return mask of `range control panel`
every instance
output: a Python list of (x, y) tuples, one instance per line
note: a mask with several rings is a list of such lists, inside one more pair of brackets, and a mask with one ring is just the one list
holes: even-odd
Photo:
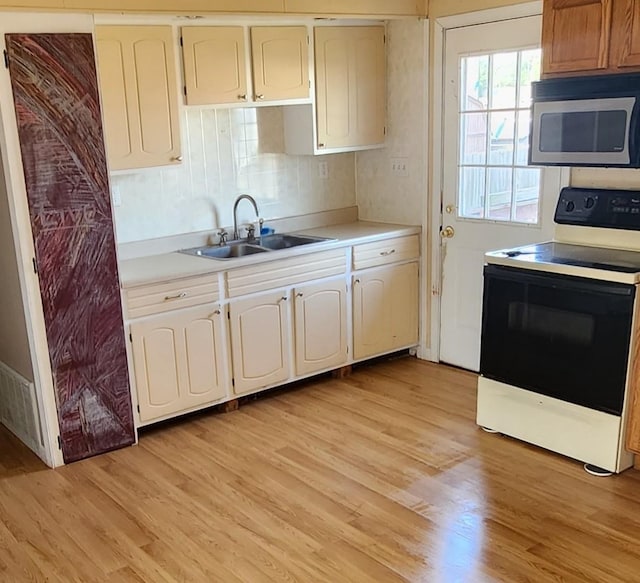
[(575, 188), (565, 188), (561, 191), (554, 219), (556, 223), (561, 224), (632, 230), (640, 230), (640, 191)]

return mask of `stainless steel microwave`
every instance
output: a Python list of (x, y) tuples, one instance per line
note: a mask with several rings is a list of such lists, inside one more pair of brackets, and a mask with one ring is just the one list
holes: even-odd
[(640, 74), (631, 74), (542, 80), (533, 84), (532, 91), (533, 96), (529, 155), (529, 165), (557, 166), (640, 167)]

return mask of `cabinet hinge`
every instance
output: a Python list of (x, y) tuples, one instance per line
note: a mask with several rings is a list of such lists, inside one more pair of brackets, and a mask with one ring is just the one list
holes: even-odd
[(183, 39), (182, 35), (180, 38), (180, 45), (181, 47), (184, 46)]
[(236, 379), (232, 378), (232, 387), (235, 387), (235, 380)]
[(230, 319), (230, 311), (227, 311), (227, 317), (229, 321)]
[(32, 257), (33, 269), (35, 274), (38, 274), (38, 271), (37, 264), (35, 256), (33, 259)]
[(61, 437), (59, 434), (57, 437), (58, 450), (62, 450), (62, 444)]
[(387, 130), (386, 125), (383, 129), (383, 135), (387, 136), (385, 135), (387, 135)]
[(384, 35), (383, 36), (383, 44), (386, 44), (387, 40), (386, 38), (386, 34)]
[(311, 36), (307, 35), (307, 44), (310, 45), (310, 37)]
[(140, 406), (138, 405), (137, 405), (136, 409), (137, 407), (137, 412), (140, 413)]
[(187, 89), (186, 85), (184, 86), (183, 87), (183, 92), (186, 97), (187, 95)]
[(129, 333), (129, 339), (132, 344), (133, 340), (132, 333)]
[(3, 51), (4, 55), (4, 58), (5, 68), (9, 69), (9, 56), (7, 50), (5, 50)]

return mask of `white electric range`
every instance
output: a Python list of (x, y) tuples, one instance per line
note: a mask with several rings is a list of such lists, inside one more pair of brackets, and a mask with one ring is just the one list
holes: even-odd
[(625, 450), (626, 416), (635, 383), (631, 361), (639, 338), (638, 289), (640, 282), (640, 192), (567, 188), (560, 193), (555, 218), (557, 225), (555, 241), (487, 253), (485, 270), (480, 375), (478, 383), (477, 421), (479, 425), (585, 462), (587, 470), (600, 474), (621, 471), (633, 465), (633, 454)]

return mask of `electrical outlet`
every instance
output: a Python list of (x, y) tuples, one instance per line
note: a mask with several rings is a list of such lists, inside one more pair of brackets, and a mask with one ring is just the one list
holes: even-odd
[(318, 167), (318, 175), (320, 179), (324, 179), (325, 180), (329, 178), (328, 162), (319, 162)]
[(408, 158), (402, 158), (391, 158), (390, 162), (391, 164), (391, 171), (392, 175), (402, 177), (409, 177), (409, 162)]
[(121, 187), (113, 185), (111, 189), (113, 206), (116, 207), (120, 207), (122, 204), (120, 188)]

